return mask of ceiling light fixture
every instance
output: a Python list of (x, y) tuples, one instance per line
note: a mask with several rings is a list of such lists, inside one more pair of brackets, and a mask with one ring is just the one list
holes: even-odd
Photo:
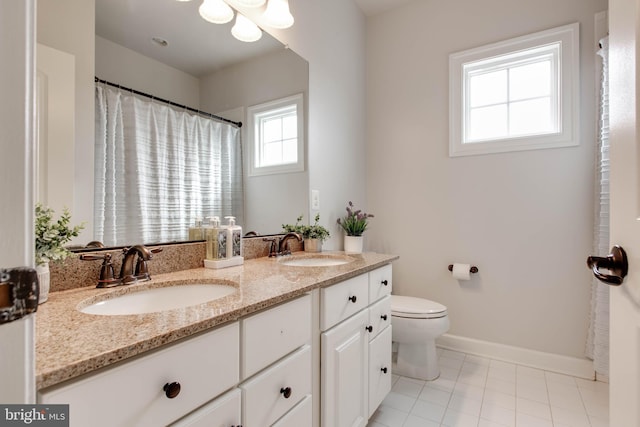
[(204, 0), (199, 8), (199, 12), (202, 18), (209, 22), (217, 24), (223, 24), (229, 22), (233, 19), (234, 15), (233, 9), (226, 3), (222, 0)]
[(258, 26), (252, 21), (240, 13), (238, 12), (236, 15), (236, 21), (234, 25), (231, 30), (232, 35), (237, 39), (244, 42), (253, 42), (259, 40), (262, 36), (262, 32)]
[[(233, 4), (243, 7), (255, 8), (260, 7), (267, 3), (266, 9), (263, 14), (264, 21), (268, 26), (279, 29), (285, 29), (291, 27), (294, 22), (294, 18), (290, 12), (288, 0), (267, 0), (249, 0), (233, 0)], [(229, 0), (204, 0), (199, 8), (199, 12), (202, 18), (209, 22), (217, 24), (224, 24), (232, 20), (235, 12), (227, 2)], [(237, 39), (244, 42), (251, 42), (259, 40), (262, 36), (262, 30), (252, 21), (237, 11), (236, 16), (236, 21), (231, 31), (233, 36)], [(180, 2), (187, 2), (192, 0), (176, 0)]]
[(267, 24), (268, 25), (274, 28), (281, 29), (285, 29), (290, 27), (294, 24), (294, 19), (289, 8), (288, 0), (269, 0), (266, 10), (263, 15)]
[(264, 5), (266, 2), (266, 0), (235, 0), (235, 1), (239, 6), (252, 8), (256, 7), (260, 7)]

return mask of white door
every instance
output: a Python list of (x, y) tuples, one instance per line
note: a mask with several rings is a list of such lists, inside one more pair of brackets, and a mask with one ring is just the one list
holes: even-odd
[[(0, 103), (0, 206), (0, 267), (13, 267), (33, 265), (33, 129), (33, 88), (34, 76), (35, 0), (0, 1), (0, 26), (2, 33), (0, 40), (0, 57), (2, 61), (2, 71), (0, 75), (0, 92), (2, 96)], [(12, 385), (0, 387), (0, 402), (4, 404), (13, 403), (35, 403), (34, 362), (34, 314), (13, 322), (0, 325), (0, 378), (3, 384)]]
[(363, 427), (367, 425), (368, 415), (368, 357), (369, 333), (365, 328), (368, 323), (368, 310), (363, 310), (321, 335), (321, 387), (322, 391), (321, 404), (322, 408), (321, 415), (323, 427)]
[(638, 24), (638, 0), (609, 0), (610, 52), (610, 91), (611, 217), (611, 243), (625, 248), (629, 263), (629, 272), (622, 285), (612, 287), (610, 297), (610, 426), (640, 426), (640, 348), (640, 145), (637, 122), (638, 85), (637, 62), (639, 58), (637, 51), (639, 46), (636, 31)]

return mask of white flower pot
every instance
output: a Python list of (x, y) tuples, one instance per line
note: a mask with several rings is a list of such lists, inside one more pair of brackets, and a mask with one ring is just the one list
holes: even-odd
[(50, 288), (50, 274), (49, 263), (45, 263), (36, 266), (36, 270), (38, 278), (39, 284), (39, 296), (38, 303), (41, 304), (47, 301)]
[(321, 252), (322, 250), (322, 240), (318, 239), (304, 239), (304, 251), (307, 252)]
[(352, 236), (344, 235), (344, 248), (345, 252), (350, 253), (362, 253), (363, 247), (363, 236)]

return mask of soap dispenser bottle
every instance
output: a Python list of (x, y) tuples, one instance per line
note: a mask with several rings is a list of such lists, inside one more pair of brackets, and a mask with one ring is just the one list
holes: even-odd
[(215, 216), (210, 218), (210, 226), (207, 231), (207, 259), (215, 260), (219, 260), (227, 258), (228, 251), (227, 248), (227, 227), (220, 224), (219, 217)]
[(242, 243), (242, 227), (235, 224), (235, 217), (231, 216), (224, 217), (228, 220), (227, 229), (227, 258), (243, 256)]
[(204, 230), (203, 226), (203, 222), (201, 217), (196, 217), (195, 224), (194, 226), (190, 227), (189, 228), (189, 240), (204, 240), (205, 238)]

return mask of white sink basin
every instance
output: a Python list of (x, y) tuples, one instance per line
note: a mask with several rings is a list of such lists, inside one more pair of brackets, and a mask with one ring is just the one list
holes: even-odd
[(321, 267), (343, 265), (352, 262), (352, 258), (346, 256), (316, 255), (309, 256), (296, 256), (289, 258), (284, 258), (279, 261), (282, 264), (287, 266), (310, 267)]
[(151, 313), (191, 306), (208, 302), (231, 294), (237, 291), (236, 287), (228, 285), (216, 284), (189, 284), (187, 285), (177, 285), (158, 288), (147, 289), (122, 295), (117, 297), (96, 302), (80, 309), (82, 313), (101, 315), (125, 315)]

